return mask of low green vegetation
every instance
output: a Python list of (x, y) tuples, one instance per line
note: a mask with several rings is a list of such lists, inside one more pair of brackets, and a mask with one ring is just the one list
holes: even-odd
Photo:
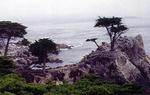
[(11, 60), (6, 57), (0, 57), (0, 76), (1, 76), (12, 73), (13, 71), (14, 73), (15, 66)]
[(49, 82), (45, 84), (32, 83), (28, 83), (20, 76), (14, 73), (15, 67), (13, 64), (13, 62), (9, 59), (5, 57), (0, 57), (0, 95), (131, 95), (135, 94), (136, 95), (138, 92), (138, 94), (142, 93), (142, 91), (141, 87), (134, 85), (118, 85), (113, 83), (109, 83), (100, 81), (97, 77), (90, 75), (92, 76), (86, 76), (77, 81), (73, 84), (70, 84), (64, 80), (63, 85), (55, 85), (55, 83), (53, 82)]
[(27, 83), (26, 83), (24, 79), (15, 74), (9, 74), (0, 78), (0, 95), (139, 95), (143, 92), (142, 91), (141, 87), (133, 85), (119, 85), (111, 83), (102, 82), (98, 80), (99, 79), (93, 76), (90, 76), (84, 77), (80, 80), (74, 83), (75, 84), (70, 84), (66, 82), (65, 81), (63, 85), (56, 85), (52, 82), (48, 82), (47, 84)]

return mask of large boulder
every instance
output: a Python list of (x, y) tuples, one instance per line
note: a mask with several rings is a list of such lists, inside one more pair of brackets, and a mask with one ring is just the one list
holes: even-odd
[(122, 38), (119, 40), (118, 41), (119, 44), (117, 46), (118, 48), (116, 49), (119, 49), (126, 54), (127, 57), (132, 64), (139, 70), (141, 74), (145, 79), (150, 80), (150, 60), (148, 55), (146, 55), (146, 53), (144, 49), (144, 45), (143, 40), (141, 35), (138, 35), (134, 38), (130, 38), (126, 37)]

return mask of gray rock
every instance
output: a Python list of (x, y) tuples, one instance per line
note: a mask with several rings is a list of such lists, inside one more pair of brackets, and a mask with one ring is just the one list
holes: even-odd
[(65, 45), (67, 44), (57, 44), (57, 48), (60, 49), (70, 49), (74, 46)]
[[(123, 37), (121, 38), (117, 41), (115, 46), (116, 50), (114, 51), (110, 51), (110, 45), (106, 43), (103, 42), (101, 46), (95, 51), (84, 57), (78, 64), (68, 65), (63, 67), (59, 67), (54, 69), (49, 69), (45, 77), (44, 81), (53, 80), (58, 79), (58, 81), (66, 80), (70, 82), (73, 82), (77, 80), (82, 76), (90, 74), (93, 74), (97, 76), (103, 81), (109, 81), (119, 83), (127, 83), (125, 82), (132, 83), (138, 83), (150, 81), (150, 59), (146, 54), (144, 48), (143, 40), (141, 35), (139, 35), (134, 38), (132, 37)], [(58, 76), (61, 76), (59, 79)]]
[(63, 61), (59, 59), (57, 54), (54, 54), (50, 53), (49, 52), (48, 57), (49, 62), (54, 63), (62, 63)]
[[(29, 52), (29, 47), (27, 46), (16, 44), (17, 42), (17, 40), (12, 40), (9, 45), (8, 52), (7, 56), (13, 60), (16, 65), (22, 67), (30, 65), (38, 60), (38, 58), (32, 55), (30, 51)], [(2, 47), (0, 50), (2, 52), (2, 56), (3, 55), (5, 48), (4, 46), (6, 45), (3, 45), (3, 49)]]

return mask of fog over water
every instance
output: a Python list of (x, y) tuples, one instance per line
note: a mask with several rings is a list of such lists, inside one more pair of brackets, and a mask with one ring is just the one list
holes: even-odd
[(104, 16), (123, 16), (142, 17), (146, 17), (150, 16), (150, 11), (149, 13), (150, 8), (149, 3), (150, 5), (150, 0), (0, 0), (0, 19), (3, 20), (13, 20), (22, 21), (22, 23), (25, 19), (29, 21), (34, 20), (34, 21), (52, 19), (62, 19), (64, 18), (69, 19), (70, 17), (70, 21), (73, 17), (74, 19), (79, 18), (85, 18), (94, 17), (99, 15)]
[(89, 42), (85, 42), (86, 39), (95, 37), (99, 38), (98, 43), (99, 41), (99, 45), (102, 41), (106, 41), (109, 42), (108, 38), (105, 33), (106, 33), (104, 29), (94, 28), (95, 21), (98, 17), (99, 16), (107, 16), (111, 17), (114, 16), (118, 16), (123, 17), (123, 22), (129, 27), (129, 31), (124, 35), (133, 36), (134, 36), (138, 34), (142, 34), (144, 40), (146, 52), (150, 55), (150, 33), (149, 35), (150, 27), (150, 11), (149, 13), (150, 8), (149, 3), (150, 5), (150, 0), (1, 0), (0, 3), (0, 20), (9, 20), (19, 22), (29, 27), (27, 29), (28, 34), (26, 36), (31, 42), (40, 38), (50, 38), (54, 40), (55, 42), (59, 43), (63, 43), (74, 46), (73, 49), (69, 50), (62, 50), (62, 51), (59, 55), (59, 57), (65, 62), (62, 64), (57, 64), (60, 65), (73, 64), (79, 62), (83, 56), (91, 52), (91, 51), (96, 49), (96, 47), (94, 43)]

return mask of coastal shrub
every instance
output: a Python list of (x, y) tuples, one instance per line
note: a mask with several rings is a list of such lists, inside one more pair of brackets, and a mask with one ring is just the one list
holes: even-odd
[(15, 66), (12, 60), (11, 60), (6, 57), (0, 57), (0, 76), (1, 76), (12, 73), (14, 71), (15, 67)]
[(47, 88), (46, 85), (42, 84), (40, 84), (30, 83), (30, 84), (25, 82), (25, 80), (19, 76), (15, 74), (10, 74), (6, 75), (1, 78), (0, 79), (0, 92), (7, 92), (14, 93), (16, 95), (42, 95), (47, 92)]
[(48, 90), (49, 90), (55, 87), (56, 85), (56, 83), (51, 81), (48, 81), (46, 84)]
[(68, 82), (64, 81), (65, 82), (61, 85), (55, 85), (54, 82), (49, 82), (46, 84), (30, 83), (26, 83), (24, 79), (19, 76), (15, 74), (7, 74), (9, 75), (5, 75), (0, 78), (0, 95), (133, 95), (140, 94), (142, 95), (142, 88), (139, 86), (131, 84), (120, 85), (112, 83), (103, 82), (98, 79), (97, 77), (93, 76), (86, 76), (77, 81), (73, 84), (69, 84)]
[(0, 95), (15, 95), (15, 94), (8, 92), (3, 92), (5, 93), (0, 93)]
[(25, 82), (24, 79), (20, 78), (18, 75), (14, 74), (10, 74), (3, 76), (0, 80), (0, 91), (3, 92), (8, 91), (6, 92), (17, 93), (20, 91), (24, 90), (24, 86)]
[[(58, 95), (58, 94), (51, 93), (51, 92), (45, 93), (44, 95)], [(59, 94), (60, 95), (60, 94)]]
[(19, 92), (15, 95), (35, 95), (33, 93), (26, 91), (17, 91)]
[(34, 94), (32, 95), (42, 95), (48, 91), (47, 88), (48, 87), (44, 84), (42, 84), (30, 83), (31, 84), (26, 84), (25, 88), (24, 89), (24, 90), (29, 92), (32, 93)]
[(93, 76), (86, 76), (77, 81), (73, 84), (68, 84), (67, 82), (62, 85), (55, 86), (50, 88), (48, 93), (44, 94), (47, 95), (52, 95), (50, 94), (55, 95), (129, 95), (138, 94), (136, 93), (140, 94), (142, 93), (141, 88), (140, 86), (134, 85), (133, 84), (127, 85), (120, 85), (113, 83), (104, 82), (100, 81), (97, 77)]
[(80, 95), (80, 93), (78, 89), (75, 89), (75, 86), (67, 83), (65, 84), (56, 86), (49, 91), (57, 95)]

